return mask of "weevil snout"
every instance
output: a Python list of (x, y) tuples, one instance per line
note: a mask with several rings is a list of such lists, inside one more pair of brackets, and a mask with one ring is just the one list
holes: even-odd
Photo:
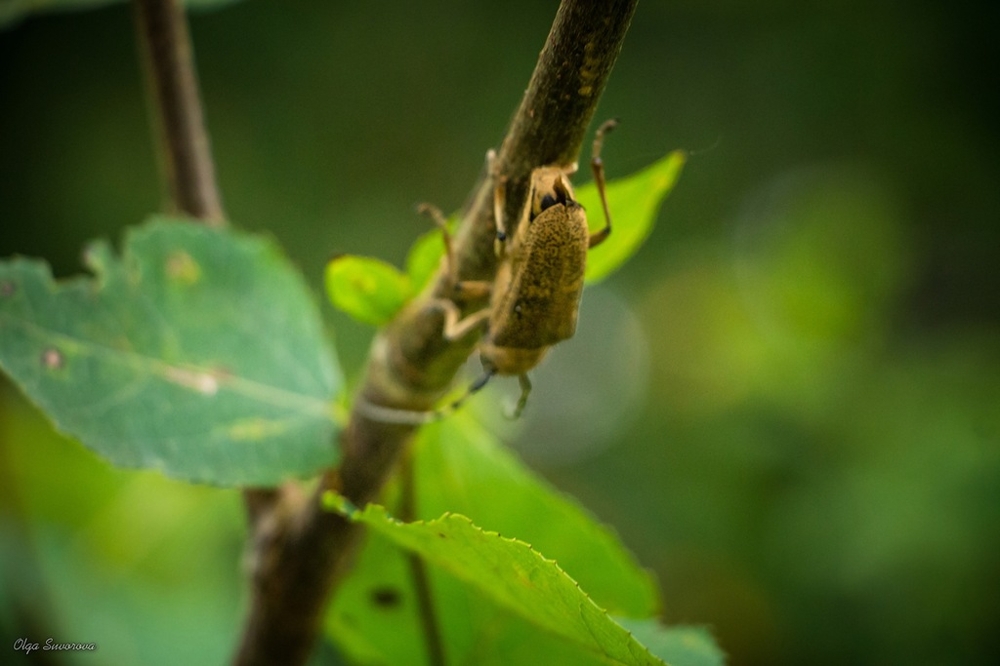
[(552, 191), (544, 193), (539, 202), (535, 215), (539, 214), (557, 204), (568, 205), (575, 203), (568, 190), (560, 180), (554, 181)]

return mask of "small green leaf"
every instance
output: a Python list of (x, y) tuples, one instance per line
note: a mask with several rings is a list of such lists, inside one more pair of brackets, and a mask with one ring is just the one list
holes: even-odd
[(441, 567), (497, 603), (539, 627), (579, 646), (613, 664), (663, 664), (587, 596), (575, 581), (562, 571), (554, 561), (546, 559), (526, 543), (482, 530), (463, 515), (447, 514), (436, 520), (405, 523), (393, 520), (381, 506), (370, 505), (363, 511), (350, 511), (346, 514), (351, 520), (363, 523), (399, 546), (418, 554), (427, 561)]
[[(587, 258), (586, 279), (588, 283), (598, 282), (614, 271), (635, 253), (650, 233), (656, 220), (660, 205), (672, 189), (686, 160), (686, 152), (676, 150), (641, 171), (625, 178), (612, 181), (607, 184), (607, 196), (614, 229), (607, 240), (590, 251)], [(599, 228), (603, 223), (603, 210), (595, 185), (590, 182), (576, 190), (577, 199), (587, 209), (591, 228)]]
[(654, 654), (673, 666), (723, 666), (726, 662), (725, 655), (716, 645), (713, 638), (708, 630), (700, 627), (684, 626), (665, 627), (655, 619), (639, 620), (617, 618), (618, 622), (629, 631)]
[(409, 278), (393, 266), (376, 258), (347, 255), (331, 260), (327, 266), (325, 280), (327, 293), (334, 306), (362, 322), (380, 326), (388, 323), (413, 295)]
[(434, 229), (423, 234), (414, 242), (409, 251), (406, 262), (406, 268), (414, 294), (419, 293), (426, 285), (437, 270), (445, 253), (445, 246), (440, 229)]
[(324, 335), (318, 309), (300, 276), (270, 240), (175, 220), (159, 219), (128, 232), (120, 260), (103, 241), (89, 247), (85, 260), (96, 276), (55, 283), (44, 262), (18, 258), (0, 262), (0, 364), (56, 425), (117, 466), (156, 468), (173, 477), (222, 485), (274, 485), (291, 476), (304, 476), (336, 462), (332, 400), (341, 383), (340, 373)]

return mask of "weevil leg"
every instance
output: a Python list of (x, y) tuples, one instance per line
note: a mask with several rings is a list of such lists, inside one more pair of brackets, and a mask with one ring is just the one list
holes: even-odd
[(420, 203), (417, 208), (418, 212), (431, 218), (437, 226), (441, 229), (443, 242), (445, 247), (448, 277), (455, 296), (464, 299), (476, 299), (489, 296), (491, 288), (491, 283), (483, 281), (462, 281), (458, 280), (457, 268), (451, 236), (447, 228), (447, 221), (441, 210), (437, 207), (428, 203)]
[(605, 136), (618, 125), (618, 119), (610, 119), (602, 124), (596, 132), (592, 150), (591, 165), (596, 185), (601, 201), (605, 219), (605, 228), (590, 235), (588, 247), (593, 248), (600, 244), (610, 235), (612, 228), (612, 222), (606, 194), (604, 167), (600, 155)]
[(458, 284), (457, 265), (454, 255), (450, 232), (448, 231), (446, 218), (438, 207), (426, 202), (417, 205), (417, 213), (430, 217), (435, 224), (440, 228), (444, 245), (447, 264), (447, 269), (450, 281), (452, 285)]
[(518, 377), (521, 393), (515, 407), (513, 412), (510, 417), (513, 419), (519, 418), (525, 407), (530, 393), (532, 389), (532, 385), (527, 375), (528, 374), (520, 374)]
[(506, 243), (508, 236), (504, 212), (506, 208), (506, 178), (498, 173), (496, 152), (492, 149), (487, 152), (488, 170), (494, 181), (494, 192), (493, 209), (496, 232), (494, 247), (495, 254), (498, 260), (502, 260), (505, 253)]
[(458, 340), (466, 335), (471, 331), (487, 322), (491, 313), (490, 308), (485, 308), (469, 315), (462, 319), (458, 306), (452, 300), (439, 298), (430, 302), (443, 311), (445, 319), (443, 331), (444, 337), (450, 341)]

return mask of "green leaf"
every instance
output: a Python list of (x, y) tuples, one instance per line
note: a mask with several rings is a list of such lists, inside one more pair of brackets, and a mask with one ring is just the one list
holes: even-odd
[(59, 428), (118, 466), (155, 468), (180, 479), (224, 485), (274, 485), (289, 477), (306, 475), (337, 462), (332, 401), (342, 379), (324, 335), (318, 310), (302, 279), (274, 244), (258, 237), (162, 218), (128, 232), (120, 260), (104, 241), (91, 245), (84, 259), (96, 276), (55, 283), (45, 262), (19, 258), (0, 262), (0, 365)]
[[(440, 229), (434, 229), (423, 234), (414, 242), (409, 251), (406, 262), (406, 267), (414, 295), (422, 290), (430, 280), (438, 269), (445, 254), (445, 246)], [(449, 218), (450, 224), (455, 218)], [(448, 226), (453, 227), (453, 223)]]
[[(381, 326), (389, 322), (409, 300), (422, 290), (439, 266), (445, 250), (440, 230), (435, 229), (420, 236), (411, 247), (407, 258), (405, 274), (389, 264), (377, 259), (347, 255), (330, 262), (327, 271), (327, 290), (334, 306), (362, 322)], [(613, 232), (606, 241), (588, 252), (586, 275), (587, 282), (599, 282), (616, 269), (635, 253), (651, 231), (661, 204), (674, 185), (686, 159), (686, 153), (677, 150), (630, 177), (608, 182), (607, 195), (614, 222)], [(588, 183), (577, 190), (577, 198), (590, 213), (590, 225), (596, 227), (602, 208), (594, 183)], [(452, 229), (458, 220), (453, 216), (447, 220)]]
[[(686, 152), (676, 150), (644, 169), (628, 177), (611, 181), (607, 185), (607, 197), (613, 223), (613, 230), (607, 240), (590, 251), (587, 258), (586, 279), (588, 283), (598, 282), (614, 271), (633, 255), (649, 235), (656, 220), (660, 205), (672, 189), (686, 160)], [(597, 224), (603, 225), (603, 214), (601, 202), (594, 184), (589, 183), (577, 189), (576, 194), (578, 200), (586, 208), (592, 228), (600, 228)]]
[(460, 412), (442, 422), (430, 424), (422, 428), (415, 443), (418, 503), (421, 518), (430, 518), (450, 511), (467, 515), (480, 526), (520, 539), (554, 560), (584, 588), (594, 601), (614, 614), (642, 618), (652, 616), (660, 610), (656, 587), (648, 572), (644, 570), (610, 530), (600, 524), (572, 498), (561, 493), (528, 468), (468, 413)]
[(656, 619), (639, 620), (616, 618), (619, 623), (629, 631), (654, 654), (673, 666), (723, 666), (726, 662), (725, 655), (716, 645), (713, 638), (708, 630), (700, 627), (682, 626), (664, 627)]
[[(469, 516), (476, 524), (531, 544), (533, 549), (556, 560), (564, 571), (581, 585), (596, 603), (616, 615), (651, 617), (658, 609), (657, 594), (649, 575), (638, 566), (612, 532), (596, 523), (574, 500), (558, 492), (523, 465), (488, 430), (477, 424), (471, 415), (462, 411), (445, 420), (422, 428), (413, 447), (417, 515), (427, 520), (449, 510)], [(420, 626), (416, 592), (407, 556), (382, 535), (369, 533), (349, 577), (342, 584), (327, 616), (327, 634), (357, 663), (412, 664), (426, 649)], [(430, 568), (431, 593), (448, 663), (475, 663), (485, 666), (530, 663), (570, 663), (583, 666), (605, 662), (583, 648), (559, 639), (493, 603), (486, 603), (474, 589), (442, 571)], [(398, 482), (391, 484), (384, 495), (386, 506), (398, 506)]]
[(388, 323), (413, 295), (409, 278), (393, 266), (376, 258), (346, 255), (328, 262), (325, 279), (327, 293), (334, 306), (362, 322), (380, 326)]
[[(6, 28), (35, 13), (41, 14), (62, 11), (82, 11), (105, 6), (125, 0), (0, 0), (0, 29)], [(190, 9), (210, 8), (230, 4), (238, 0), (184, 0), (184, 4)]]
[[(643, 618), (653, 615), (660, 605), (652, 580), (608, 529), (595, 522), (576, 502), (551, 487), (524, 465), (467, 412), (460, 412), (441, 422), (423, 426), (413, 446), (418, 517), (428, 519), (449, 511), (467, 515), (477, 524), (531, 544), (534, 549), (552, 558), (603, 607), (616, 614)], [(370, 533), (350, 576), (342, 585), (327, 617), (328, 634), (349, 654), (362, 663), (407, 664), (424, 649), (409, 566), (402, 553), (383, 537)], [(432, 571), (433, 598), (451, 662), (485, 664), (532, 663), (560, 663), (588, 664), (602, 662), (579, 648), (554, 638), (493, 604), (484, 604), (473, 590), (443, 573)], [(385, 493), (386, 505), (395, 506), (395, 484)], [(394, 604), (379, 603), (380, 593), (391, 590)]]
[(546, 559), (526, 543), (483, 530), (463, 515), (447, 514), (436, 520), (403, 523), (391, 518), (382, 506), (370, 505), (362, 512), (354, 509), (336, 497), (332, 506), (356, 522), (361, 522), (401, 547), (418, 554), (427, 561), (441, 567), (495, 602), (540, 628), (579, 646), (612, 664), (663, 664), (588, 597), (581, 589), (554, 561)]
[[(327, 617), (327, 634), (353, 663), (407, 666), (424, 663), (419, 656), (427, 652), (409, 557), (413, 557), (382, 535), (368, 531), (362, 548), (348, 577), (341, 584)], [(487, 666), (509, 666), (513, 664), (572, 664), (576, 666), (599, 666), (607, 662), (582, 648), (542, 630), (483, 597), (476, 590), (439, 569), (429, 567), (427, 573), (447, 663)]]
[[(327, 290), (331, 303), (336, 307), (361, 322), (381, 326), (386, 324), (413, 298), (426, 286), (437, 270), (445, 253), (445, 246), (440, 229), (433, 229), (419, 236), (410, 248), (406, 261), (406, 274), (378, 258), (347, 255), (332, 260), (327, 266), (326, 281)], [(450, 230), (457, 222), (454, 216), (447, 221)]]

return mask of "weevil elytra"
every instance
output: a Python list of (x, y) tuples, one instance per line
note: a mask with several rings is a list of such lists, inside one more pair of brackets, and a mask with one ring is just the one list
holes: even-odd
[[(575, 199), (569, 178), (576, 170), (576, 165), (538, 167), (531, 174), (529, 193), (513, 236), (509, 236), (504, 218), (505, 181), (495, 173), (494, 215), (496, 222), (499, 265), (494, 282), (489, 286), (490, 302), (488, 307), (462, 319), (453, 299), (440, 299), (438, 303), (445, 313), (444, 336), (449, 339), (459, 339), (477, 327), (486, 326), (478, 348), (485, 372), (452, 408), (483, 387), (493, 375), (518, 376), (522, 392), (514, 412), (515, 418), (523, 410), (532, 386), (526, 374), (537, 365), (552, 346), (573, 336), (575, 332), (584, 282), (587, 252), (610, 236), (612, 225), (606, 197), (603, 165), (600, 154), (605, 135), (618, 123), (610, 119), (599, 128), (594, 139), (591, 165), (604, 212), (605, 226), (595, 233), (589, 232), (585, 210)], [(464, 294), (482, 293), (486, 284), (455, 281), (456, 289)]]
[[(504, 216), (506, 179), (495, 171), (495, 155), (490, 151), (490, 171), (495, 182), (493, 207), (496, 232), (497, 273), (493, 282), (459, 281), (450, 239), (442, 212), (426, 203), (419, 209), (434, 218), (443, 231), (446, 265), (452, 287), (450, 297), (432, 301), (444, 314), (443, 336), (454, 341), (482, 327), (485, 331), (478, 347), (484, 372), (456, 402), (434, 412), (415, 412), (376, 405), (359, 396), (357, 404), (369, 418), (385, 422), (416, 424), (439, 419), (457, 409), (495, 375), (518, 376), (522, 391), (513, 415), (516, 419), (524, 408), (532, 386), (526, 374), (538, 364), (552, 346), (574, 335), (583, 291), (587, 252), (610, 236), (612, 225), (605, 189), (604, 170), (600, 155), (605, 135), (618, 124), (614, 119), (601, 124), (593, 143), (591, 166), (604, 213), (605, 227), (591, 234), (585, 211), (575, 199), (569, 178), (577, 169), (577, 164), (543, 166), (532, 170), (528, 193), (515, 233), (510, 237)], [(469, 300), (490, 296), (489, 306), (463, 318), (455, 300)]]

